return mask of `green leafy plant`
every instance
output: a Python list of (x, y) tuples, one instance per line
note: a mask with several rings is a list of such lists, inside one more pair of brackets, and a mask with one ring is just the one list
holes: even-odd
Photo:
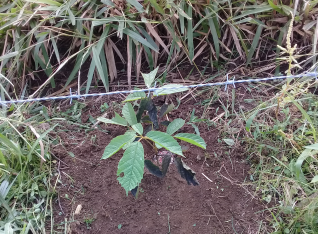
[[(206, 143), (199, 135), (190, 133), (178, 133), (179, 129), (185, 124), (185, 120), (178, 118), (173, 120), (172, 122), (166, 121), (159, 122), (161, 118), (174, 108), (170, 105), (164, 104), (161, 108), (158, 115), (157, 108), (153, 101), (154, 96), (165, 95), (187, 90), (187, 88), (177, 88), (181, 85), (175, 84), (173, 85), (169, 84), (162, 87), (176, 87), (176, 89), (167, 89), (158, 91), (151, 97), (143, 92), (130, 93), (124, 101), (125, 103), (122, 109), (122, 116), (116, 113), (114, 118), (108, 119), (100, 117), (98, 120), (107, 124), (115, 124), (127, 127), (126, 133), (116, 137), (106, 146), (102, 159), (107, 159), (123, 148), (125, 151), (120, 161), (119, 161), (117, 174), (119, 183), (125, 189), (127, 194), (130, 190), (135, 196), (138, 187), (143, 177), (145, 165), (151, 173), (159, 177), (164, 177), (171, 162), (171, 158), (176, 155), (174, 160), (179, 172), (183, 178), (187, 180), (188, 184), (199, 185), (195, 178), (195, 173), (182, 161), (181, 157), (184, 157), (181, 147), (177, 140), (184, 141), (202, 148), (206, 150)], [(150, 161), (145, 159), (143, 146), (141, 142), (146, 142), (152, 146), (154, 150), (158, 153), (158, 149), (162, 148), (166, 150), (162, 161), (162, 170)], [(154, 80), (157, 70), (156, 68), (154, 71), (148, 74), (143, 74), (147, 87), (150, 88)], [(134, 102), (138, 108), (136, 113), (133, 106), (130, 102)], [(159, 126), (167, 127), (165, 132), (159, 130)], [(143, 114), (147, 111), (146, 115)]]

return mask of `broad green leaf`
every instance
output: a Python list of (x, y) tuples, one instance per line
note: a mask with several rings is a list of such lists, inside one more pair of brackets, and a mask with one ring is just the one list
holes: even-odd
[(303, 148), (309, 149), (318, 150), (318, 143), (314, 144), (308, 146), (306, 146)]
[(143, 12), (144, 10), (143, 11), (143, 6), (136, 0), (127, 0), (127, 2), (131, 4), (133, 6), (139, 11), (137, 12)]
[(39, 4), (45, 4), (53, 6), (61, 6), (62, 4), (56, 1), (50, 0), (26, 0), (27, 2), (31, 2)]
[(188, 89), (187, 87), (183, 87), (183, 85), (179, 84), (167, 84), (169, 85), (165, 85), (160, 88), (165, 88), (161, 90), (156, 90), (154, 94), (154, 96), (164, 95), (176, 93), (181, 92), (187, 91)]
[(123, 135), (118, 136), (112, 139), (111, 141), (106, 147), (103, 154), (102, 159), (106, 159), (108, 158), (117, 152), (127, 143), (136, 137), (136, 136), (135, 132), (130, 131), (128, 132), (127, 132)]
[(132, 125), (132, 128), (140, 135), (144, 134), (143, 133), (143, 128), (141, 124), (142, 123), (138, 123), (134, 125)]
[(146, 96), (145, 92), (136, 92), (129, 94), (123, 102), (133, 101), (141, 99), (146, 97)]
[(171, 136), (166, 133), (157, 131), (149, 131), (146, 136), (159, 145), (163, 147), (173, 153), (183, 156), (182, 150), (181, 147), (175, 139)]
[(144, 81), (147, 87), (150, 88), (155, 78), (158, 71), (159, 67), (158, 67), (152, 71), (151, 72), (147, 74), (145, 73), (141, 73), (144, 79)]
[(111, 119), (109, 119), (101, 117), (97, 118), (98, 121), (103, 122), (107, 124), (114, 124), (123, 126), (127, 126), (127, 121), (118, 114), (115, 111), (115, 117)]
[(131, 126), (137, 124), (137, 120), (135, 112), (131, 104), (129, 103), (127, 103), (123, 106), (122, 113), (123, 116)]
[(171, 135), (175, 133), (177, 131), (185, 124), (185, 120), (181, 119), (182, 118), (178, 118), (174, 120), (168, 125), (166, 132), (167, 134)]
[(206, 144), (203, 138), (195, 134), (187, 133), (180, 133), (174, 136), (174, 137), (181, 140), (192, 144), (202, 148), (205, 149), (206, 149)]
[(133, 189), (140, 184), (141, 181), (143, 177), (144, 169), (144, 151), (143, 147), (141, 143), (137, 141), (137, 142), (132, 143), (126, 150), (118, 165), (117, 176), (118, 176), (122, 173), (124, 173), (123, 177), (118, 177), (118, 180), (122, 187), (126, 190), (126, 194), (128, 195), (128, 192)]
[(310, 183), (317, 183), (318, 181), (318, 175), (316, 175), (311, 181)]

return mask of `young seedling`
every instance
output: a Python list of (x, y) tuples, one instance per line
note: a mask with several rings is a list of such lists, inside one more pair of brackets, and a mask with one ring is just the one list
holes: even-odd
[[(117, 174), (119, 183), (126, 191), (126, 195), (130, 190), (135, 197), (138, 190), (138, 186), (143, 178), (144, 170), (144, 165), (153, 174), (161, 178), (165, 176), (173, 157), (181, 177), (187, 180), (188, 184), (198, 185), (194, 172), (182, 161), (181, 157), (184, 157), (182, 149), (177, 140), (178, 139), (193, 144), (206, 150), (206, 143), (199, 135), (188, 133), (177, 133), (181, 127), (185, 124), (185, 120), (180, 118), (176, 119), (171, 122), (167, 121), (159, 122), (160, 118), (166, 115), (171, 110), (166, 104), (162, 106), (158, 118), (157, 109), (153, 101), (154, 96), (165, 95), (184, 91), (188, 88), (182, 88), (177, 84), (162, 86), (165, 87), (174, 87), (177, 89), (171, 89), (159, 90), (152, 96), (148, 95), (144, 92), (137, 92), (129, 94), (125, 100), (125, 104), (122, 109), (122, 116), (116, 113), (114, 118), (108, 119), (100, 117), (98, 120), (107, 124), (115, 124), (127, 127), (126, 133), (116, 137), (106, 146), (102, 159), (106, 159), (110, 157), (121, 149), (125, 150), (123, 156), (119, 162)], [(141, 142), (146, 142), (152, 146), (157, 153), (159, 149), (163, 148), (170, 152), (163, 156), (161, 169), (149, 160), (145, 160), (144, 155), (144, 149)], [(146, 86), (150, 88), (156, 75), (158, 68), (148, 74), (142, 74), (144, 78)], [(139, 107), (136, 114), (131, 102), (137, 101)], [(166, 126), (165, 132), (159, 130), (159, 125)], [(146, 110), (148, 115), (143, 115)]]

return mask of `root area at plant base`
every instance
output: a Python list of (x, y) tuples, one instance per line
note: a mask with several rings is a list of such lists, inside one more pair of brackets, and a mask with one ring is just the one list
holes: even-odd
[[(200, 136), (207, 142), (207, 151), (194, 146), (188, 145), (189, 149), (183, 154), (187, 157), (182, 160), (195, 171), (199, 186), (190, 186), (180, 175), (172, 164), (165, 178), (161, 179), (154, 176), (145, 169), (144, 179), (142, 181), (138, 199), (134, 198), (130, 192), (127, 197), (124, 189), (118, 184), (116, 173), (119, 160), (122, 156), (122, 150), (106, 160), (101, 160), (105, 146), (115, 137), (125, 132), (125, 128), (113, 125), (100, 124), (105, 131), (97, 130), (90, 131), (80, 130), (77, 126), (67, 124), (57, 133), (61, 143), (53, 147), (53, 153), (62, 160), (56, 167), (56, 175), (60, 176), (57, 186), (58, 196), (53, 200), (54, 206), (54, 231), (63, 230), (67, 226), (67, 233), (104, 233), (111, 234), (115, 233), (146, 234), (156, 233), (161, 234), (173, 233), (177, 234), (240, 233), (257, 233), (261, 220), (264, 220), (263, 207), (258, 198), (254, 196), (253, 188), (247, 184), (250, 182), (249, 167), (245, 160), (247, 156), (241, 145), (229, 150), (215, 126), (199, 125)], [(101, 116), (100, 107), (102, 103), (113, 99), (104, 98), (97, 101), (91, 100), (83, 110), (81, 117), (83, 122), (88, 121), (90, 116), (95, 117)], [(197, 109), (197, 115), (201, 116), (203, 108), (197, 108), (193, 99), (169, 114), (169, 119), (184, 118), (190, 115), (193, 108)], [(145, 159), (153, 159), (155, 152), (148, 144), (143, 143), (145, 148)], [(196, 133), (191, 125), (186, 125), (182, 128), (183, 132)], [(111, 117), (113, 111), (109, 111), (107, 118)]]

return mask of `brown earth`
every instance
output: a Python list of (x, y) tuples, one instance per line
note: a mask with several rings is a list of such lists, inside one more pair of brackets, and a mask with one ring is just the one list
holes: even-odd
[[(199, 186), (190, 186), (178, 173), (174, 166), (170, 166), (166, 177), (162, 179), (156, 177), (145, 170), (145, 174), (141, 184), (141, 191), (137, 200), (130, 193), (127, 197), (124, 190), (118, 183), (116, 173), (119, 160), (123, 154), (122, 150), (107, 160), (101, 160), (105, 146), (115, 137), (125, 132), (124, 127), (100, 124), (104, 131), (98, 130), (86, 131), (73, 125), (66, 124), (58, 131), (53, 136), (59, 139), (59, 143), (52, 147), (53, 154), (62, 161), (56, 163), (56, 179), (59, 175), (57, 186), (58, 196), (54, 201), (54, 227), (55, 233), (65, 233), (65, 222), (67, 222), (67, 233), (107, 233), (111, 234), (116, 233), (146, 234), (157, 233), (161, 234), (172, 233), (180, 234), (189, 233), (207, 234), (212, 233), (258, 233), (261, 220), (264, 220), (262, 211), (263, 207), (257, 198), (253, 196), (253, 188), (246, 185), (249, 181), (249, 167), (245, 160), (249, 156), (244, 153), (243, 146), (237, 146), (231, 149), (224, 143), (223, 138), (218, 129), (214, 126), (208, 127), (204, 124), (200, 124), (200, 132), (207, 144), (207, 151), (191, 146), (186, 152), (184, 162), (195, 171)], [(89, 114), (95, 118), (102, 115), (99, 110), (100, 104), (111, 101), (107, 97), (87, 102), (81, 117), (83, 122), (87, 122)], [(180, 117), (184, 118), (188, 117), (193, 108), (197, 108), (193, 99), (169, 114), (170, 120)], [(148, 144), (144, 144), (146, 158), (152, 159), (155, 153)], [(182, 132), (195, 132), (189, 124), (181, 128)], [(73, 214), (80, 204), (82, 208), (79, 214)], [(211, 120), (217, 114), (209, 112)], [(112, 115), (113, 109), (109, 109), (108, 118)], [(111, 100), (120, 101), (121, 97), (112, 98)], [(203, 112), (198, 111), (198, 117)], [(70, 107), (64, 106), (64, 110)]]

